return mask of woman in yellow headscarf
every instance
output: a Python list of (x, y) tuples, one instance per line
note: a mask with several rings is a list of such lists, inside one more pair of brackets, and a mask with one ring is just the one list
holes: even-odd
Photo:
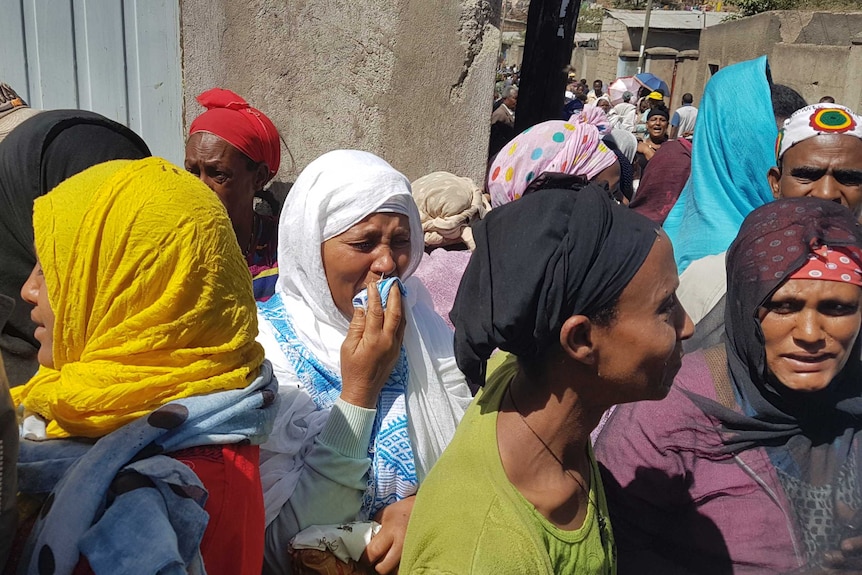
[(258, 466), (258, 447), (271, 429), (276, 383), (256, 341), (257, 323), (249, 275), (223, 206), (203, 183), (162, 159), (102, 163), (73, 177), (34, 203), (35, 244), (39, 262), (22, 290), (22, 297), (32, 304), (41, 369), (26, 386), (14, 389), (14, 398), (24, 416), (19, 469), (21, 493), (48, 495), (22, 558), (34, 574), (47, 563), (54, 573), (70, 573), (85, 562), (95, 572), (157, 573), (166, 570), (215, 573), (260, 573), (263, 547), (263, 509)]

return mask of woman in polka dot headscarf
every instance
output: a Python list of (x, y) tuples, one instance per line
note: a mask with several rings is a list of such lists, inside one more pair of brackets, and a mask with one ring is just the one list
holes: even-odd
[(754, 210), (745, 220), (727, 255), (727, 344), (686, 355), (672, 391), (663, 403), (619, 406), (596, 444), (596, 454), (607, 472), (608, 498), (621, 561), (619, 573), (699, 572), (705, 558), (715, 572), (754, 573), (815, 573), (857, 571), (862, 567), (862, 369), (859, 334), (862, 323), (862, 231), (849, 210), (837, 204), (811, 198), (782, 199)]
[(582, 112), (572, 116), (568, 121), (551, 120), (535, 125), (522, 132), (498, 153), (491, 165), (487, 181), (487, 188), (491, 196), (491, 207), (497, 207), (518, 199), (527, 192), (528, 187), (543, 173), (558, 173), (581, 176), (588, 180), (604, 181), (611, 188), (618, 186), (620, 175), (619, 163), (616, 156), (601, 140), (604, 131), (609, 130), (607, 117), (602, 110), (592, 105), (587, 105)]

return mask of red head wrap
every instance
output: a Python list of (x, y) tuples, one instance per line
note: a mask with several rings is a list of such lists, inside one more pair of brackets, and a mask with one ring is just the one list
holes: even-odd
[(190, 135), (199, 132), (209, 132), (228, 142), (255, 162), (265, 162), (269, 169), (269, 180), (277, 173), (280, 165), (280, 141), (278, 131), (270, 119), (260, 111), (252, 107), (238, 95), (228, 89), (214, 88), (198, 96), (197, 101), (208, 109), (191, 123)]
[(862, 269), (860, 269), (858, 248), (849, 247), (839, 247), (833, 248), (823, 245), (813, 251), (804, 265), (790, 276), (790, 279), (814, 279), (850, 283), (862, 287)]

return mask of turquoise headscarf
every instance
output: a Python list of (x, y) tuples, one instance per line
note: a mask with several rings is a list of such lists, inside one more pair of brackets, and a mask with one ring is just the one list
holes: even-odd
[(774, 147), (777, 135), (770, 89), (771, 80), (766, 55), (754, 60), (742, 62), (721, 70), (707, 83), (698, 115), (693, 144), (691, 175), (678, 200), (669, 213), (663, 227), (673, 243), (677, 265), (681, 274), (694, 260), (726, 251), (736, 235), (745, 217), (754, 209), (774, 199), (766, 177), (769, 168), (775, 165)]

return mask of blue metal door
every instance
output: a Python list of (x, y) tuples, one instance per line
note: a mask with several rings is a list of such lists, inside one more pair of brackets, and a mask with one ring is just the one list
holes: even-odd
[(12, 85), (33, 108), (82, 108), (98, 112), (128, 126), (141, 135), (155, 154), (181, 164), (183, 159), (182, 96), (182, 78), (179, 37), (179, 0), (0, 0), (0, 55), (0, 79)]

